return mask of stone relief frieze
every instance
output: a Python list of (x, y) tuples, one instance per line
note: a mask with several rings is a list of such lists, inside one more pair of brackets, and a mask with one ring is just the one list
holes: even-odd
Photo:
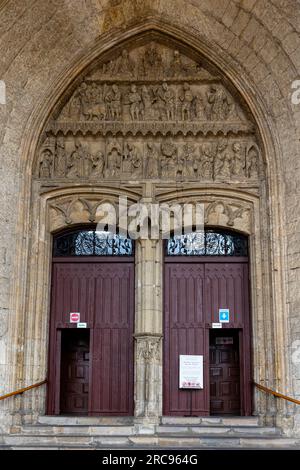
[(97, 137), (65, 137), (60, 135), (55, 138), (46, 140), (41, 149), (37, 175), (42, 180), (56, 179), (75, 180), (120, 180), (161, 179), (181, 181), (190, 180), (216, 181), (237, 180), (257, 180), (260, 169), (260, 153), (257, 145), (252, 138), (220, 138), (210, 139), (173, 137), (169, 136), (155, 139), (151, 137)]
[(125, 49), (118, 53), (115, 57), (108, 61), (104, 62), (101, 68), (90, 76), (95, 79), (104, 77), (108, 79), (115, 77), (121, 79), (139, 79), (144, 80), (163, 79), (167, 78), (172, 80), (188, 78), (193, 79), (211, 80), (217, 77), (205, 69), (199, 61), (198, 62), (191, 59), (177, 49), (170, 48), (154, 41), (147, 45), (138, 47), (130, 51)]
[(63, 101), (60, 108), (49, 121), (44, 140), (40, 146), (35, 176), (41, 180), (86, 181), (118, 180), (122, 181), (158, 179), (180, 181), (253, 181), (258, 179), (262, 169), (260, 152), (254, 132), (254, 125), (248, 113), (241, 103), (223, 83), (221, 77), (211, 71), (198, 60), (188, 57), (180, 51), (153, 41), (146, 46), (140, 46), (133, 49), (124, 49), (98, 65), (96, 69), (85, 76)]
[(134, 82), (126, 82), (114, 83), (84, 80), (73, 94), (63, 109), (57, 120), (64, 129), (64, 123), (85, 122), (126, 122), (133, 123), (157, 121), (162, 122), (181, 122), (181, 126), (188, 127), (187, 122), (219, 122), (221, 127), (223, 121), (244, 125), (248, 124), (249, 131), (251, 127), (240, 107), (223, 85), (219, 83), (208, 84), (199, 82), (175, 82), (166, 81), (148, 83)]

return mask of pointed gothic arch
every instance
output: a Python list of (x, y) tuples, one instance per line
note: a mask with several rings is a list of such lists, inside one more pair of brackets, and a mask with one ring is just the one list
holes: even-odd
[[(89, 184), (88, 179), (66, 181), (56, 185), (54, 191), (47, 182), (53, 175), (47, 161), (57, 150), (45, 141), (45, 130), (49, 130), (49, 115), (56, 116), (70, 97), (70, 92), (82, 81), (82, 77), (98, 63), (98, 59), (103, 62), (112, 54), (114, 60), (118, 60), (118, 53), (124, 45), (142, 45), (143, 41), (159, 39), (163, 44), (173, 45), (173, 50), (180, 50), (191, 60), (203, 58), (209, 70), (217, 70), (228, 88), (230, 97), (234, 99), (238, 96), (244, 103), (246, 114), (252, 116), (250, 120), (257, 130), (257, 141), (246, 142), (245, 151), (259, 148), (260, 159), (263, 169), (258, 179), (257, 192), (243, 185), (228, 189), (226, 178), (215, 181), (206, 181), (206, 188), (199, 184), (198, 177), (180, 181), (181, 189), (186, 192), (185, 182), (189, 183), (191, 193), (209, 205), (208, 217), (211, 224), (218, 226), (228, 225), (228, 210), (219, 211), (216, 202), (226, 200), (234, 217), (233, 224), (241, 228), (237, 210), (240, 204), (248, 206), (247, 225), (245, 232), (249, 233), (255, 277), (254, 285), (259, 286), (262, 282), (262, 272), (269, 281), (264, 293), (265, 297), (258, 291), (252, 292), (252, 301), (259, 314), (257, 319), (272, 318), (275, 314), (270, 301), (271, 293), (276, 291), (275, 285), (280, 285), (280, 272), (272, 274), (274, 260), (271, 255), (270, 237), (262, 232), (261, 218), (268, 217), (272, 218), (272, 239), (279, 233), (281, 214), (272, 202), (276, 197), (275, 184), (277, 160), (276, 136), (272, 135), (272, 123), (266, 123), (262, 103), (258, 103), (245, 77), (240, 77), (238, 72), (231, 68), (206, 45), (202, 44), (190, 35), (171, 26), (151, 20), (119, 34), (117, 38), (107, 35), (83, 57), (75, 61), (52, 89), (47, 91), (46, 96), (28, 125), (28, 132), (24, 141), (23, 166), (26, 176), (24, 180), (24, 195), (34, 194), (34, 207), (27, 207), (21, 219), (27, 237), (22, 243), (26, 253), (33, 246), (37, 247), (33, 261), (19, 259), (16, 269), (20, 273), (24, 268), (24, 262), (28, 263), (30, 275), (27, 280), (26, 292), (30, 293), (37, 279), (42, 275), (43, 282), (39, 283), (38, 297), (44, 301), (37, 301), (30, 295), (26, 305), (33, 316), (38, 319), (37, 329), (43, 332), (41, 340), (46, 345), (47, 322), (44, 317), (43, 303), (48, 300), (48, 293), (44, 286), (50, 274), (41, 271), (43, 263), (49, 267), (50, 233), (55, 210), (49, 206), (50, 199), (54, 204), (68, 194), (72, 197), (78, 192), (82, 192), (94, 202), (98, 200), (97, 192), (112, 193), (111, 181), (101, 180), (101, 184)], [(279, 297), (284, 298), (283, 292), (277, 293), (273, 300), (277, 305), (277, 313), (274, 319), (274, 334), (262, 341), (258, 337), (254, 340), (253, 348), (256, 353), (256, 360), (265, 363), (260, 370), (265, 370), (258, 380), (267, 380), (266, 359), (259, 344), (275, 344), (277, 331), (285, 331), (285, 317), (281, 315), (283, 300), (276, 302)], [(126, 179), (124, 189), (133, 200), (148, 196), (149, 184), (145, 195), (141, 182), (133, 185)], [(147, 348), (161, 331), (137, 331), (137, 350), (142, 343)], [(274, 370), (280, 370), (281, 381), (286, 375), (286, 363), (281, 352), (270, 352), (274, 359)], [(87, 212), (78, 205), (75, 211), (76, 217), (71, 220), (60, 220), (60, 226), (86, 221)], [(95, 126), (92, 117), (91, 126), (73, 129), (80, 140), (90, 133), (99, 132), (99, 122)], [(163, 191), (160, 186), (157, 194), (158, 200), (168, 199), (178, 182), (176, 177)], [(256, 397), (256, 412), (266, 417), (269, 410), (264, 399)], [(156, 415), (160, 405), (144, 405), (141, 397), (136, 414), (146, 414), (154, 407)], [(192, 140), (198, 124), (178, 129), (178, 135), (188, 136)], [(24, 291), (16, 295), (16, 307), (20, 319), (24, 317), (23, 300)], [(68, 127), (59, 130), (54, 123), (51, 131), (67, 138), (74, 131)], [(218, 126), (206, 132), (213, 139), (218, 139), (223, 131)], [(34, 413), (42, 413), (44, 409), (44, 394), (37, 401)], [(135, 135), (143, 135), (143, 129), (129, 130), (131, 145)], [(31, 373), (30, 360), (23, 365), (23, 377)], [(151, 130), (166, 139), (170, 129), (166, 124), (165, 131)], [(37, 230), (31, 233), (30, 220), (38, 218)], [(185, 118), (191, 110), (187, 104), (187, 109), (181, 108), (181, 117)], [(25, 345), (27, 357), (32, 357), (29, 344)], [(271, 214), (267, 213), (267, 197), (271, 202)], [(155, 353), (153, 363), (159, 366), (159, 355)], [(224, 135), (241, 131), (231, 127)], [(15, 387), (17, 377), (12, 375), (11, 382)], [(21, 320), (20, 329), (29, 328)], [(68, 149), (69, 153), (76, 150), (76, 144)], [(186, 81), (184, 76), (178, 92)], [(32, 185), (32, 173), (37, 181)], [(141, 244), (140, 257), (145, 250)], [(45, 370), (45, 356), (41, 368)], [(43, 165), (42, 179), (39, 171)], [(133, 120), (139, 115), (132, 113)], [(204, 136), (206, 131), (205, 125), (202, 130)], [(146, 357), (142, 354), (138, 354), (141, 359)], [(140, 314), (143, 307), (137, 307)], [(108, 130), (113, 134), (113, 126)], [(166, 79), (172, 83), (171, 76)], [(96, 112), (101, 112), (101, 105)], [(246, 171), (244, 185), (247, 179)], [(283, 408), (277, 412), (284, 412)]]

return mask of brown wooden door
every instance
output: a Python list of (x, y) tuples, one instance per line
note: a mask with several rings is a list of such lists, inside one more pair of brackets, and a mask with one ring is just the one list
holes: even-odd
[(251, 383), (250, 331), (249, 296), (249, 286), (248, 259), (239, 257), (233, 258), (226, 257), (222, 263), (218, 258), (205, 263), (205, 315), (207, 323), (207, 327), (211, 328), (212, 323), (219, 322), (219, 308), (228, 308), (230, 312), (230, 322), (223, 324), (222, 330), (235, 329), (238, 331), (239, 357), (240, 403), (240, 411), (236, 414), (251, 415), (252, 410)]
[[(236, 372), (235, 384), (240, 383), (242, 392), (240, 397), (233, 398), (230, 406), (224, 408), (225, 412), (247, 415), (251, 415), (250, 335), (248, 283), (248, 259), (239, 257), (223, 258), (223, 263), (220, 257), (203, 257), (189, 256), (175, 257), (170, 256), (165, 259), (164, 345), (164, 415), (192, 415), (199, 416), (217, 412), (214, 408), (210, 410), (211, 406), (210, 395), (209, 338), (212, 323), (219, 323), (219, 309), (226, 308), (230, 309), (230, 322), (223, 325), (223, 331), (228, 329), (239, 329), (239, 363), (227, 371), (225, 363), (219, 367), (224, 367), (224, 374)], [(179, 354), (198, 355), (203, 355), (204, 373), (204, 390), (187, 391), (179, 389)], [(218, 352), (214, 360), (225, 360), (225, 353), (222, 355)], [(230, 360), (238, 360), (235, 352), (231, 352)], [(234, 387), (240, 388), (232, 383), (230, 394)], [(223, 386), (225, 392), (225, 382)]]
[(70, 324), (69, 320), (70, 312), (80, 312), (80, 322), (86, 322), (90, 332), (90, 351), (89, 374), (88, 407), (87, 413), (91, 415), (133, 415), (133, 346), (134, 292), (134, 265), (133, 258), (107, 257), (103, 258), (95, 257), (88, 259), (80, 258), (56, 258), (53, 262), (49, 368), (48, 404), (48, 414), (59, 414), (63, 412), (61, 406), (65, 401), (62, 395), (66, 390), (60, 386), (60, 380), (63, 363), (60, 353), (65, 329), (77, 329), (75, 325)]
[(61, 368), (61, 390), (60, 395), (61, 401), (60, 408), (62, 414), (74, 414), (79, 415), (88, 413), (89, 374), (89, 331), (81, 329), (64, 330), (62, 335)]
[(227, 414), (236, 415), (240, 415), (240, 370), (239, 347), (238, 334), (235, 330), (226, 329), (225, 331), (213, 330), (210, 333), (210, 415), (222, 415)]
[[(207, 370), (208, 350), (208, 344), (205, 334), (204, 303), (204, 265), (199, 263), (172, 263), (165, 264), (165, 299), (164, 344), (164, 414), (184, 416), (194, 415), (195, 416), (209, 414), (209, 400), (208, 389), (188, 390), (179, 389), (179, 355), (204, 355), (204, 370)], [(207, 384), (208, 376), (205, 380)]]
[(133, 344), (134, 292), (133, 277), (134, 265), (127, 263), (116, 263), (111, 265), (105, 264), (98, 264), (95, 268), (95, 321), (93, 333), (92, 382), (90, 401), (91, 415), (133, 415)]

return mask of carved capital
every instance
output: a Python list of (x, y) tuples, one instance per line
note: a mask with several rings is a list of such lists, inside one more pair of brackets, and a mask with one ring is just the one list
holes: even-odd
[(137, 360), (141, 362), (151, 363), (160, 361), (160, 350), (162, 335), (156, 334), (136, 334), (135, 336), (136, 344)]

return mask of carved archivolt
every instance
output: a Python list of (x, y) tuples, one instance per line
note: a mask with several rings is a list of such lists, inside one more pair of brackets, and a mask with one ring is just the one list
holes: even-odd
[(38, 154), (35, 175), (41, 182), (56, 181), (58, 185), (80, 180), (96, 183), (104, 180), (121, 181), (165, 180), (170, 181), (231, 181), (238, 182), (257, 181), (262, 171), (260, 150), (255, 137), (255, 127), (246, 108), (227, 88), (218, 74), (199, 60), (192, 59), (177, 49), (157, 42), (125, 50), (99, 64), (96, 69), (83, 77), (77, 88), (70, 91), (49, 121)]

